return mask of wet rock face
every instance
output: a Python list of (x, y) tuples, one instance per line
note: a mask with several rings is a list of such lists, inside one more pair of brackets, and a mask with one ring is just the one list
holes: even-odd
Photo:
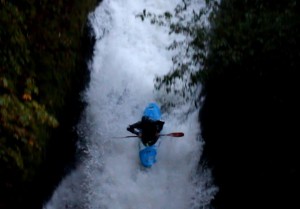
[(299, 152), (297, 149), (297, 139), (299, 139), (299, 132), (296, 123), (299, 113), (297, 106), (299, 103), (293, 96), (296, 92), (294, 88), (289, 88), (289, 82), (282, 85), (285, 93), (283, 98), (275, 92), (269, 92), (273, 84), (269, 81), (258, 83), (253, 83), (253, 81), (248, 75), (239, 80), (233, 80), (227, 77), (217, 79), (207, 90), (207, 96), (200, 113), (200, 119), (203, 137), (205, 141), (204, 154), (203, 162), (213, 169), (213, 174), (216, 184), (220, 189), (213, 203), (216, 209), (243, 208), (271, 208), (276, 206), (286, 208), (295, 208), (299, 203), (296, 198), (297, 190), (299, 186)]

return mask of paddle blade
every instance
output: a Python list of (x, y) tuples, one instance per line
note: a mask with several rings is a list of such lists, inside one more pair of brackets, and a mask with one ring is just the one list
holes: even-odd
[(165, 136), (178, 137), (183, 137), (184, 135), (184, 133), (182, 132), (173, 132), (175, 133), (170, 133), (165, 135)]

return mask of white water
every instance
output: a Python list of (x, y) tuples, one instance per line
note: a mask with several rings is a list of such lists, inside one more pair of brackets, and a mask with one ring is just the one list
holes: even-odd
[(168, 72), (172, 65), (171, 57), (174, 53), (165, 49), (172, 40), (177, 37), (167, 35), (169, 29), (153, 25), (134, 16), (146, 9), (157, 14), (167, 11), (172, 11), (175, 6), (176, 0), (104, 0), (90, 17), (97, 40), (91, 65), (91, 80), (88, 88), (85, 92), (84, 98), (88, 105), (79, 128), (83, 132), (87, 155), (78, 168), (63, 180), (48, 203), (44, 205), (44, 209), (81, 208), (98, 209), (102, 208), (113, 209), (176, 209), (207, 208), (216, 191), (210, 184), (211, 178), (208, 171), (196, 171), (201, 154), (203, 144), (199, 137), (199, 125), (197, 121), (197, 111), (190, 114), (185, 121), (179, 111), (170, 110), (162, 115), (165, 125), (162, 133), (182, 131), (186, 134), (183, 138), (162, 138), (158, 153), (158, 162), (150, 169), (146, 171), (141, 168), (138, 155), (138, 138), (116, 139), (112, 137), (132, 135), (126, 131), (126, 127), (130, 124), (140, 120), (142, 112), (148, 103), (154, 101), (161, 101), (164, 93), (154, 91), (154, 75), (162, 75)]

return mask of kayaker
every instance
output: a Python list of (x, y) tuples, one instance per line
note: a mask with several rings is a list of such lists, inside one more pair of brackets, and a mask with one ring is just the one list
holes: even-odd
[(143, 116), (141, 120), (141, 121), (138, 122), (128, 126), (127, 129), (130, 132), (137, 135), (141, 138), (142, 142), (145, 146), (150, 146), (154, 145), (157, 141), (159, 137), (159, 134), (163, 128), (164, 122), (159, 120), (154, 121), (149, 118), (145, 116)]

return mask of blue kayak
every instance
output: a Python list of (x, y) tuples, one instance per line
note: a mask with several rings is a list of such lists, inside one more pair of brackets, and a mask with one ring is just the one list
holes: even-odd
[[(150, 146), (145, 146), (140, 140), (139, 145), (139, 155), (141, 163), (144, 167), (151, 167), (156, 161), (157, 151), (160, 141), (159, 143), (159, 139), (154, 145)], [(149, 103), (147, 107), (145, 109), (143, 113), (143, 116), (147, 117), (150, 119), (154, 121), (161, 120), (161, 113), (160, 109), (157, 104), (153, 102), (154, 103)]]

